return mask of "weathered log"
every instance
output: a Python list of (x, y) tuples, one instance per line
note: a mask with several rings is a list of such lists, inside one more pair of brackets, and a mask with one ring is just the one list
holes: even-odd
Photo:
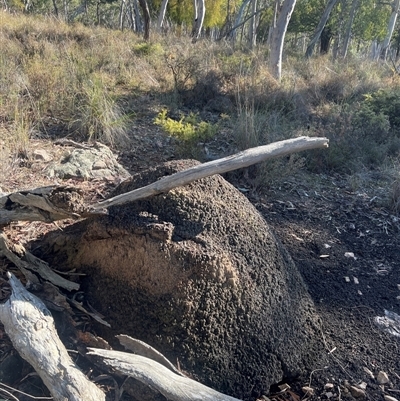
[(138, 355), (115, 351), (93, 348), (89, 348), (88, 355), (92, 355), (100, 357), (103, 363), (118, 372), (136, 379), (145, 384), (158, 391), (170, 401), (193, 401), (197, 400), (206, 401), (240, 401), (239, 399), (220, 393), (202, 384), (184, 376), (178, 375), (159, 363), (151, 359)]
[(216, 174), (221, 174), (249, 166), (270, 159), (305, 150), (319, 148), (327, 148), (329, 140), (325, 138), (298, 137), (298, 138), (291, 139), (249, 149), (231, 156), (204, 163), (164, 178), (158, 181), (146, 186), (114, 197), (100, 202), (92, 206), (94, 211), (116, 205), (120, 205), (169, 191), (174, 188), (188, 184), (196, 180)]
[(80, 217), (86, 211), (83, 203), (83, 199), (79, 189), (66, 186), (48, 186), (46, 187), (40, 187), (35, 189), (19, 191), (14, 193), (4, 194), (0, 197), (0, 227), (8, 224), (13, 221), (41, 221), (49, 223), (58, 220), (71, 218), (75, 219)]
[(18, 245), (18, 249), (14, 249), (17, 247), (10, 243), (3, 234), (0, 234), (0, 256), (4, 256), (20, 269), (27, 279), (30, 280), (31, 275), (27, 276), (26, 270), (31, 270), (40, 275), (44, 279), (59, 287), (63, 288), (70, 291), (79, 289), (79, 285), (60, 276), (51, 269), (49, 265), (26, 250), (22, 245)]
[(66, 349), (59, 338), (54, 325), (54, 321), (49, 311), (40, 299), (28, 292), (14, 275), (7, 273), (12, 290), (12, 294), (7, 302), (0, 306), (0, 319), (15, 348), (23, 358), (31, 364), (42, 379), (49, 390), (55, 401), (105, 401), (105, 394), (83, 374), (70, 358)]

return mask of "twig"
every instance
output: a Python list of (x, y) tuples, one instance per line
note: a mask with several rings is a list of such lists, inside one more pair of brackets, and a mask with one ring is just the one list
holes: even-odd
[[(53, 397), (48, 397), (34, 396), (19, 390), (5, 384), (0, 382), (0, 386), (5, 387), (8, 389), (33, 399), (42, 400), (53, 400)], [(7, 391), (5, 390), (0, 388), (0, 391)]]

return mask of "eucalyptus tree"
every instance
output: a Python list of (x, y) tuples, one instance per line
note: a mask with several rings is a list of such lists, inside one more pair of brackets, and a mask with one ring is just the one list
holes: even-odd
[(284, 0), (281, 4), (276, 20), (276, 25), (272, 29), (270, 40), (270, 46), (269, 65), (271, 73), (277, 80), (281, 80), (282, 70), (282, 58), (284, 41), (290, 19), (296, 4), (296, 0)]

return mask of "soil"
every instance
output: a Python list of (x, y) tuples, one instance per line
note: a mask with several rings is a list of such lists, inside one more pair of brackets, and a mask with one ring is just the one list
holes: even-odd
[[(292, 390), (276, 394), (277, 388), (271, 388), (270, 399), (349, 400), (357, 399), (384, 400), (400, 399), (400, 337), (395, 335), (396, 325), (392, 326), (392, 334), (377, 322), (377, 317), (383, 317), (386, 310), (400, 315), (400, 267), (399, 263), (400, 247), (400, 220), (389, 209), (387, 200), (391, 182), (378, 172), (369, 172), (352, 178), (336, 175), (312, 174), (300, 171), (260, 193), (251, 187), (243, 175), (236, 175), (232, 183), (243, 192), (258, 210), (286, 248), (296, 264), (307, 286), (323, 325), (321, 337), (326, 351), (315, 363), (313, 367), (289, 382)], [(120, 161), (126, 169), (133, 173), (152, 163), (176, 158), (172, 142), (146, 121), (139, 121), (137, 129), (143, 135), (136, 135), (134, 151), (128, 150), (120, 154)], [(45, 161), (31, 161), (28, 167), (23, 159), (20, 163), (14, 163), (12, 173), (3, 177), (0, 186), (5, 192), (51, 183), (41, 174)], [(39, 223), (14, 223), (6, 232), (9, 237), (24, 242), (38, 237), (55, 227)], [(85, 186), (90, 202), (106, 195), (115, 183), (91, 183), (69, 180), (70, 184)], [(3, 354), (2, 360), (15, 355), (5, 334), (0, 331), (0, 348)], [(60, 152), (60, 148), (53, 145), (47, 140), (38, 140), (34, 145), (52, 152)], [(9, 383), (14, 385), (29, 373), (29, 367), (23, 365), (17, 376), (13, 376)], [(378, 378), (379, 371), (387, 374), (388, 381), (380, 384)], [(302, 389), (305, 385), (313, 389), (313, 394), (305, 394)], [(9, 264), (2, 262), (3, 275)], [(67, 226), (70, 222), (58, 224)], [(216, 149), (222, 147), (214, 143)]]

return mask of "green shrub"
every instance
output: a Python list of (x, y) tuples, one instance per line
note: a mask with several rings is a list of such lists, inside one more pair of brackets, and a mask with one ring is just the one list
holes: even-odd
[(365, 95), (365, 106), (370, 108), (374, 113), (378, 114), (382, 114), (386, 116), (390, 124), (390, 127), (394, 129), (400, 129), (400, 89), (396, 89), (386, 90), (382, 89), (370, 94)]
[(166, 109), (163, 109), (157, 116), (155, 120), (155, 124), (159, 125), (166, 133), (177, 139), (180, 145), (179, 149), (184, 156), (199, 157), (199, 153), (196, 149), (199, 142), (203, 142), (212, 138), (217, 133), (218, 125), (200, 120), (197, 114), (191, 113), (187, 116), (183, 116), (178, 120), (170, 118)]

